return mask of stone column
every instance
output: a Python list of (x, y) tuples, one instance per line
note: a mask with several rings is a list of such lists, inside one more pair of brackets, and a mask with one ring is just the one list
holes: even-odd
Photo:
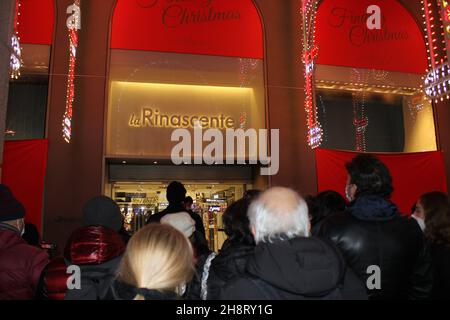
[(253, 0), (260, 12), (265, 35), (265, 46), (266, 82), (268, 98), (268, 108), (269, 128), (274, 129), (280, 129), (280, 169), (277, 175), (271, 177), (271, 185), (291, 187), (304, 194), (314, 194), (317, 190), (315, 160), (315, 154), (307, 144), (306, 112), (304, 106), (305, 95), (304, 90), (305, 83), (303, 65), (301, 59), (302, 46), (301, 41), (302, 30), (301, 17), (301, 1), (297, 0), (270, 1), (265, 0)]
[(78, 33), (79, 39), (75, 72), (75, 96), (72, 127), (72, 138), (70, 144), (66, 143), (62, 136), (62, 122), (65, 108), (69, 59), (69, 42), (66, 21), (68, 16), (66, 12), (68, 6), (73, 4), (74, 0), (58, 0), (55, 7), (57, 15), (54, 43), (52, 47), (52, 62), (49, 93), (49, 113), (47, 127), (49, 146), (45, 190), (44, 225), (43, 235), (47, 241), (56, 242), (61, 250), (71, 232), (82, 223), (81, 208), (88, 199), (103, 193), (103, 154), (105, 102), (107, 89), (107, 64), (109, 53), (110, 22), (116, 0), (81, 0), (81, 29)]
[(0, 183), (1, 181), (1, 176), (3, 161), (3, 150), (5, 135), (6, 118), (7, 110), (9, 87), (10, 71), (11, 39), (13, 32), (13, 27), (15, 8), (15, 0), (2, 0), (0, 3)]

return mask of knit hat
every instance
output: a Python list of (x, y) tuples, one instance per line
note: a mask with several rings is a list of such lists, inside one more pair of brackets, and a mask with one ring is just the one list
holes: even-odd
[(163, 224), (168, 224), (180, 231), (188, 238), (192, 235), (195, 230), (195, 221), (191, 218), (189, 214), (185, 212), (180, 212), (178, 213), (167, 214), (159, 221)]
[(119, 207), (111, 198), (104, 196), (97, 196), (88, 201), (84, 206), (82, 210), (83, 216), (83, 224), (88, 226), (93, 225), (97, 225), (109, 228), (118, 231), (120, 230), (123, 224), (123, 218)]
[(10, 221), (24, 218), (25, 214), (25, 209), (23, 205), (14, 197), (10, 189), (5, 184), (0, 184), (0, 222)]

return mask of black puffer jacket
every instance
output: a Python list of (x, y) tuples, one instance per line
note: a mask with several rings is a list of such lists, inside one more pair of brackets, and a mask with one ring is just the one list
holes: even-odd
[(289, 240), (277, 241), (271, 243), (261, 243), (256, 246), (254, 254), (249, 258), (246, 269), (246, 274), (232, 281), (223, 288), (220, 298), (226, 300), (282, 300), (287, 299), (292, 300), (315, 299), (366, 299), (367, 295), (361, 282), (351, 270), (346, 267), (345, 262), (339, 251), (332, 243), (316, 238), (297, 238)]
[[(209, 274), (207, 280), (207, 300), (214, 300), (219, 299), (220, 289), (227, 283), (235, 278), (244, 275), (248, 258), (253, 253), (255, 246), (253, 245), (239, 244), (233, 243), (228, 240), (224, 242), (224, 243), (220, 252), (212, 261), (209, 270)], [(189, 287), (188, 291), (187, 298), (196, 300), (201, 298), (201, 283), (202, 279), (205, 275), (205, 264), (207, 257), (206, 255), (198, 264), (197, 271)]]
[(429, 244), (429, 246), (433, 264), (433, 274), (434, 282), (433, 288), (432, 299), (439, 300), (445, 299), (446, 300), (450, 300), (450, 245), (439, 244)]
[(399, 215), (396, 206), (392, 203), (380, 197), (371, 195), (360, 197), (350, 204), (346, 212), (337, 214), (326, 220), (319, 231), (319, 235), (331, 239), (339, 248), (345, 257), (348, 264), (365, 284), (370, 275), (374, 275), (373, 271), (368, 271), (368, 266), (376, 266), (380, 268), (381, 289), (367, 289), (370, 299), (425, 299), (429, 297), (432, 285), (432, 277), (430, 260), (425, 248), (422, 232), (416, 222)]

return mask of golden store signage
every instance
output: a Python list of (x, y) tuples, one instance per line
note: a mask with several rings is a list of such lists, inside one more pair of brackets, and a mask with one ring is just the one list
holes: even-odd
[(157, 159), (163, 159), (170, 158), (174, 144), (171, 140), (172, 132), (176, 129), (182, 128), (193, 131), (196, 123), (200, 124), (204, 129), (213, 128), (225, 131), (227, 129), (250, 128), (257, 129), (264, 128), (264, 122), (265, 116), (263, 106), (255, 95), (255, 89), (251, 88), (201, 85), (160, 83), (127, 82), (123, 81), (111, 81), (109, 98), (106, 153), (108, 157), (133, 157)]
[(129, 118), (128, 124), (130, 127), (141, 128), (149, 127), (164, 128), (194, 128), (195, 123), (198, 121), (200, 125), (204, 128), (230, 129), (235, 128), (235, 121), (232, 117), (219, 114), (216, 116), (194, 115), (170, 114), (161, 113), (160, 110), (155, 108), (144, 107), (139, 114), (132, 113)]

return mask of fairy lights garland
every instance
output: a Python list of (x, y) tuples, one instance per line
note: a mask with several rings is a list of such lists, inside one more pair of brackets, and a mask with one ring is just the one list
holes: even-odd
[(424, 30), (426, 33), (425, 37), (426, 41), (428, 57), (428, 67), (427, 74), (424, 78), (424, 91), (430, 101), (434, 100), (435, 102), (442, 101), (446, 98), (450, 99), (450, 68), (448, 64), (448, 55), (450, 51), (450, 0), (438, 0), (434, 2), (431, 0), (421, 0), (424, 22)]
[(73, 105), (74, 100), (75, 96), (75, 89), (74, 80), (75, 76), (76, 56), (78, 44), (78, 31), (81, 25), (80, 8), (80, 4), (81, 0), (75, 0), (73, 5), (68, 7), (68, 12), (73, 12), (73, 14), (69, 17), (67, 21), (67, 25), (69, 33), (69, 41), (70, 45), (69, 50), (69, 62), (68, 81), (67, 88), (66, 105), (65, 112), (62, 124), (63, 128), (62, 131), (64, 140), (69, 144), (71, 139), (72, 133), (72, 127)]
[(366, 140), (365, 133), (367, 128), (369, 124), (369, 120), (365, 113), (366, 92), (364, 86), (368, 79), (368, 73), (364, 70), (359, 71), (356, 69), (352, 69), (352, 82), (361, 85), (361, 90), (356, 92), (352, 92), (353, 104), (353, 111), (354, 115), (353, 124), (355, 128), (355, 141), (356, 151), (361, 152), (366, 152)]
[[(249, 76), (250, 74), (250, 70), (253, 71), (258, 67), (258, 60), (254, 59), (246, 58), (239, 58), (239, 78), (240, 88), (243, 88), (250, 84), (250, 80)], [(242, 100), (241, 105), (241, 111), (239, 119), (239, 128), (245, 130), (248, 122), (248, 115), (246, 109), (246, 103)]]
[(318, 0), (302, 0), (303, 40), (303, 53), (302, 58), (305, 68), (305, 110), (307, 114), (307, 124), (308, 130), (307, 141), (309, 146), (314, 149), (321, 145), (323, 137), (323, 131), (318, 119), (314, 90), (314, 79), (315, 61), (318, 55), (318, 47), (315, 42), (315, 23)]
[(16, 0), (15, 7), (13, 34), (11, 38), (11, 45), (10, 68), (10, 77), (13, 79), (17, 79), (21, 75), (20, 70), (22, 66), (22, 61), (21, 59), (22, 51), (20, 43), (20, 39), (18, 29), (19, 22), (20, 10), (21, 5), (19, 0)]

